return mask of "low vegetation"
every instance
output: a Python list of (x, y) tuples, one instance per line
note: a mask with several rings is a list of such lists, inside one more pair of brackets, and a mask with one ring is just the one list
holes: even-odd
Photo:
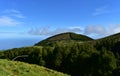
[(0, 59), (0, 76), (67, 76), (69, 75), (65, 74), (52, 70), (41, 66), (30, 64), (25, 63), (16, 61), (11, 61)]

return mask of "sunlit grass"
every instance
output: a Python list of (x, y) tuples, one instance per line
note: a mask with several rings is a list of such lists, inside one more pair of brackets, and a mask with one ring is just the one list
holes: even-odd
[(16, 61), (11, 61), (0, 59), (0, 76), (67, 76), (69, 75), (65, 74), (49, 69), (41, 66), (25, 63)]

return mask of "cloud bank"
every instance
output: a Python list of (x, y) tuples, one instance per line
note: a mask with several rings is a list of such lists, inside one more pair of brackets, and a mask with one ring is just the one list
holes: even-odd
[(93, 38), (99, 38), (107, 36), (112, 34), (119, 33), (120, 31), (120, 25), (108, 25), (108, 27), (106, 27), (99, 25), (89, 25), (85, 27), (84, 28), (84, 29), (79, 27), (78, 25), (78, 27), (74, 27), (62, 28), (57, 28), (53, 30), (50, 29), (50, 27), (38, 28), (32, 28), (27, 32), (32, 35), (49, 36), (61, 33), (68, 32), (73, 32), (82, 34), (87, 35)]
[(77, 27), (71, 28), (56, 28), (55, 30), (51, 30), (47, 27), (43, 27), (45, 28), (33, 28), (28, 31), (29, 34), (36, 35), (46, 36), (53, 35), (66, 32), (81, 32), (81, 29)]
[(88, 27), (87, 25), (83, 31), (84, 33), (82, 34), (87, 35), (91, 37), (96, 39), (97, 38), (105, 37), (105, 36), (109, 35), (107, 30), (105, 30), (107, 29), (102, 26), (96, 25), (90, 25), (92, 26), (89, 25)]
[(99, 38), (107, 36), (118, 33), (120, 32), (120, 25), (119, 24), (117, 25), (110, 25), (103, 27), (105, 26), (97, 25), (91, 25), (90, 27), (90, 25), (86, 27), (85, 28), (83, 31), (84, 33), (83, 34), (96, 38)]

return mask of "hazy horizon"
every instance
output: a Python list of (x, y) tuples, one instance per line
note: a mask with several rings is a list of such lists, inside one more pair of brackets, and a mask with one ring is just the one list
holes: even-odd
[(3, 39), (5, 38), (0, 38), (0, 44), (1, 42), (0, 49), (1, 50), (5, 50), (9, 49), (18, 48), (30, 46), (32, 46), (37, 43), (41, 40), (43, 39), (37, 38), (7, 38)]

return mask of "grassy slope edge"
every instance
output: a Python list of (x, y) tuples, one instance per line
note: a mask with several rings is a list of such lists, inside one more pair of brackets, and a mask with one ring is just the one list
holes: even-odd
[(65, 74), (49, 69), (44, 67), (31, 64), (21, 62), (15, 61), (9, 61), (5, 59), (0, 59), (0, 76), (49, 76), (47, 75), (52, 76), (67, 76), (69, 75)]

